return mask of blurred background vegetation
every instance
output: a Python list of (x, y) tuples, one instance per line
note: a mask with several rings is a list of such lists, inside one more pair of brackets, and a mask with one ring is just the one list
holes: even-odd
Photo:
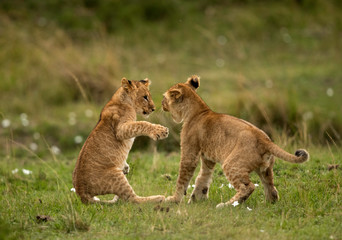
[[(324, 145), (332, 142), (341, 144), (342, 119), (342, 2), (338, 0), (283, 0), (279, 1), (263, 0), (202, 0), (198, 1), (114, 0), (101, 1), (97, 0), (0, 0), (0, 155), (22, 156), (29, 149), (41, 156), (49, 152), (66, 156), (76, 157), (84, 141), (97, 122), (101, 109), (120, 85), (120, 78), (141, 79), (147, 77), (152, 80), (151, 91), (156, 105), (160, 110), (162, 95), (172, 84), (185, 81), (188, 76), (196, 74), (201, 76), (201, 86), (198, 92), (213, 110), (230, 114), (247, 120), (266, 131), (279, 145), (298, 144), (306, 146), (311, 144)], [(178, 151), (180, 125), (174, 124), (167, 113), (158, 110), (148, 120), (166, 125), (172, 130), (168, 139), (155, 143), (147, 138), (137, 138), (134, 149), (150, 148), (157, 144), (159, 150)]]

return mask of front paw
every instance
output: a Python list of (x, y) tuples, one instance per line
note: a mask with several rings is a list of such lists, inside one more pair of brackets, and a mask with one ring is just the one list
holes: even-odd
[(169, 129), (168, 128), (161, 125), (156, 124), (154, 127), (154, 130), (151, 135), (151, 138), (156, 141), (156, 140), (160, 140), (165, 138), (168, 137), (169, 131)]
[(224, 207), (227, 205), (224, 203), (220, 203), (216, 205), (216, 209), (219, 209)]
[(192, 193), (190, 198), (188, 202), (188, 204), (193, 203), (197, 201), (203, 200), (207, 200), (208, 198), (208, 187), (206, 186), (202, 187), (198, 187), (197, 185)]
[(174, 196), (170, 196), (166, 198), (165, 201), (165, 202), (178, 203), (182, 200), (178, 198), (177, 198)]
[(157, 202), (164, 202), (165, 200), (165, 196), (161, 195), (156, 195), (158, 196), (155, 196)]

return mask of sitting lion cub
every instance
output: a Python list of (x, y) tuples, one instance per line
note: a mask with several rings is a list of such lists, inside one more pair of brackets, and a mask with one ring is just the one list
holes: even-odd
[(190, 198), (189, 202), (201, 199), (207, 199), (213, 171), (216, 163), (221, 163), (225, 175), (229, 182), (233, 185), (237, 192), (228, 202), (218, 204), (217, 207), (221, 207), (232, 204), (236, 201), (240, 203), (244, 201), (251, 195), (255, 188), (254, 184), (250, 181), (249, 174), (254, 170), (259, 175), (264, 186), (265, 194), (267, 200), (273, 202), (279, 199), (278, 194), (273, 182), (273, 172), (274, 156), (281, 158), (289, 162), (296, 163), (301, 163), (306, 161), (310, 158), (308, 152), (304, 150), (297, 150), (294, 155), (288, 153), (273, 143), (270, 139), (264, 132), (253, 125), (243, 120), (231, 116), (213, 112), (199, 96), (195, 91), (200, 85), (199, 77), (193, 75), (184, 84), (180, 83), (173, 86), (163, 95), (164, 97), (162, 102), (163, 110), (170, 112), (172, 117), (175, 122), (184, 122), (181, 133), (181, 158), (179, 174), (177, 182), (176, 191), (173, 196), (168, 197), (165, 201), (179, 202), (186, 193), (188, 185), (200, 158), (201, 158), (201, 169), (195, 183), (195, 187)]
[(141, 114), (146, 117), (155, 110), (155, 107), (148, 88), (150, 83), (148, 79), (137, 81), (130, 81), (123, 77), (121, 86), (115, 93), (102, 110), (99, 121), (85, 142), (81, 150), (73, 173), (73, 184), (76, 190), (83, 203), (92, 203), (98, 201), (94, 199), (94, 196), (108, 194), (115, 194), (114, 200), (102, 202), (113, 203), (119, 198), (137, 203), (150, 201), (153, 202), (159, 202), (164, 200), (164, 196), (157, 196), (143, 197), (137, 196), (128, 182), (124, 174), (128, 172), (129, 167), (126, 161), (129, 152), (131, 148), (135, 137), (144, 135), (150, 137), (154, 140), (162, 139), (168, 137), (168, 128), (144, 121), (136, 121), (136, 115)]

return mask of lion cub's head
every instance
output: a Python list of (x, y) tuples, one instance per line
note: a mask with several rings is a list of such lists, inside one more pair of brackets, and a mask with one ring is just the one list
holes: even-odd
[(122, 88), (125, 94), (124, 95), (125, 100), (132, 104), (137, 114), (141, 114), (145, 117), (147, 117), (155, 110), (155, 106), (150, 93), (149, 90), (150, 81), (146, 78), (143, 80), (136, 81), (132, 80), (129, 80), (125, 78), (122, 78)]
[(164, 97), (162, 101), (162, 106), (164, 111), (170, 112), (174, 121), (178, 123), (182, 122), (186, 115), (191, 112), (191, 108), (192, 106), (191, 101), (199, 98), (195, 92), (199, 87), (200, 83), (200, 79), (197, 75), (193, 75), (184, 83), (180, 83), (173, 86), (166, 92), (163, 95)]

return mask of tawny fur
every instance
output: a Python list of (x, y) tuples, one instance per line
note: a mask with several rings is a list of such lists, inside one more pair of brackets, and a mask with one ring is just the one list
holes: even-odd
[(85, 142), (80, 152), (73, 174), (73, 184), (76, 190), (83, 203), (95, 203), (94, 196), (108, 194), (115, 194), (114, 199), (106, 203), (113, 203), (119, 198), (133, 202), (139, 203), (148, 201), (159, 202), (164, 200), (164, 196), (159, 195), (157, 196), (143, 197), (137, 196), (127, 180), (125, 176), (129, 169), (126, 159), (134, 141), (135, 137), (144, 135), (150, 137), (154, 140), (162, 139), (168, 137), (168, 129), (163, 126), (154, 124), (144, 121), (136, 121), (137, 113), (147, 117), (155, 108), (148, 88), (150, 83), (148, 79), (137, 81), (131, 81), (123, 78), (121, 87), (115, 93), (102, 110), (99, 121)]
[(181, 157), (179, 173), (175, 194), (167, 198), (166, 201), (179, 202), (186, 193), (187, 188), (199, 161), (201, 158), (201, 169), (195, 183), (195, 187), (190, 198), (189, 202), (201, 199), (207, 199), (213, 171), (216, 163), (221, 163), (225, 175), (229, 182), (233, 185), (237, 192), (230, 200), (217, 206), (220, 207), (231, 204), (236, 201), (241, 202), (245, 201), (253, 192), (255, 187), (249, 177), (250, 173), (255, 170), (259, 176), (264, 186), (265, 195), (267, 200), (273, 202), (279, 199), (278, 194), (273, 182), (273, 174), (274, 156), (284, 159), (286, 161), (294, 163), (301, 163), (309, 160), (309, 155), (307, 151), (302, 149), (296, 151), (295, 155), (290, 154), (285, 151), (273, 143), (265, 133), (250, 123), (232, 116), (216, 113), (212, 111), (198, 95), (196, 91), (200, 84), (199, 77), (193, 75), (184, 83), (180, 83), (173, 86), (165, 93), (162, 103), (164, 111), (170, 112), (172, 117), (175, 122), (183, 122), (181, 134)]

